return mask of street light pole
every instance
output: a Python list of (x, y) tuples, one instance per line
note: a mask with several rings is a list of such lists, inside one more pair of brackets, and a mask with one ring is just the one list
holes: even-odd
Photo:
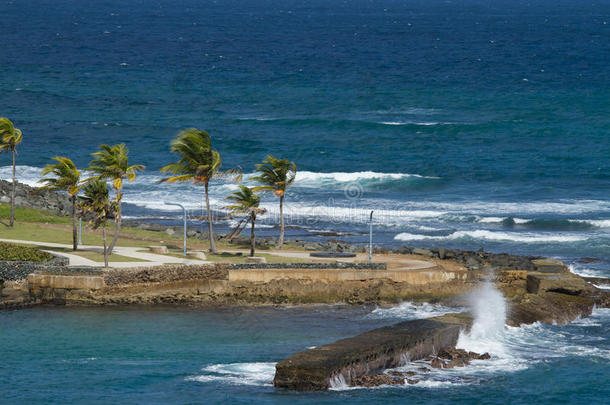
[(372, 255), (373, 251), (372, 242), (372, 230), (373, 216), (373, 212), (375, 211), (371, 211), (370, 215), (370, 219), (369, 224), (370, 224), (369, 237), (369, 263), (372, 267)]
[(82, 245), (82, 217), (79, 217), (79, 221), (78, 236), (78, 245)]
[(183, 212), (183, 255), (186, 256), (187, 248), (187, 221), (186, 210), (184, 206), (180, 204), (177, 203), (165, 202), (166, 206), (167, 205), (177, 206), (181, 208)]

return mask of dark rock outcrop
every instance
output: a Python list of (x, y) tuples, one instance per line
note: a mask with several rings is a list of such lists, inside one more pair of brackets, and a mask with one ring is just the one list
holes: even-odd
[[(401, 366), (412, 360), (423, 359), (439, 350), (455, 347), (461, 329), (468, 328), (472, 320), (467, 314), (449, 314), (439, 317), (402, 322), (391, 326), (379, 328), (354, 337), (345, 339), (296, 354), (277, 363), (274, 381), (276, 387), (302, 391), (325, 390), (338, 383), (349, 385), (367, 375), (374, 375), (385, 369)], [(387, 377), (378, 377), (384, 381)]]
[[(15, 205), (19, 207), (31, 208), (49, 211), (61, 216), (71, 216), (72, 205), (67, 193), (61, 193), (40, 188), (32, 187), (22, 183), (16, 182), (16, 189)], [(5, 203), (9, 203), (13, 183), (5, 180), (0, 180), (0, 202)]]

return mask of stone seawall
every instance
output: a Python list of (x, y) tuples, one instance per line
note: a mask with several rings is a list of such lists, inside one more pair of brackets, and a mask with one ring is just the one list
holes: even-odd
[(434, 267), (434, 268), (410, 270), (404, 269), (372, 270), (340, 269), (286, 269), (282, 268), (274, 269), (249, 270), (235, 269), (229, 270), (229, 281), (242, 281), (266, 283), (275, 280), (305, 280), (331, 282), (377, 280), (388, 280), (394, 282), (404, 282), (413, 285), (424, 285), (432, 283), (440, 283), (454, 281), (467, 281), (471, 275), (465, 271), (449, 271)]
[(57, 272), (65, 269), (70, 260), (64, 257), (55, 256), (54, 258), (45, 262), (23, 261), (0, 261), (0, 280), (11, 281), (21, 280), (26, 278), (28, 274), (41, 272), (42, 271), (53, 271)]
[(402, 322), (391, 326), (375, 329), (354, 337), (345, 339), (298, 353), (276, 364), (276, 372), (273, 383), (275, 387), (303, 391), (325, 390), (336, 386), (351, 385), (353, 381), (363, 376), (377, 373), (385, 369), (402, 366), (410, 361), (422, 359), (443, 349), (455, 347), (460, 331), (469, 328), (472, 321), (468, 314), (449, 314), (443, 316), (427, 319)]

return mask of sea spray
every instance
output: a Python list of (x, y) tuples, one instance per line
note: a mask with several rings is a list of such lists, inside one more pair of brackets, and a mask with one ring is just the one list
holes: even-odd
[(507, 306), (503, 295), (493, 285), (491, 281), (485, 281), (482, 286), (470, 295), (469, 303), (474, 319), (473, 324), (469, 332), (462, 332), (459, 337), (456, 347), (479, 353), (487, 352), (494, 356), (505, 357), (507, 353), (505, 342), (505, 327)]

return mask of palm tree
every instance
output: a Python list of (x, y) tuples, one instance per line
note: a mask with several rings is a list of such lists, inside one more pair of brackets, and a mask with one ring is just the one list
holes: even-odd
[(50, 174), (54, 176), (49, 178), (44, 178), (38, 181), (46, 184), (43, 188), (60, 191), (65, 191), (69, 193), (72, 206), (73, 243), (73, 250), (77, 250), (77, 243), (76, 206), (76, 199), (79, 191), (80, 179), (80, 172), (71, 159), (61, 156), (51, 158), (58, 163), (52, 164), (47, 164), (42, 171), (43, 176)]
[(16, 175), (16, 148), (22, 141), (22, 131), (19, 129), (14, 127), (13, 123), (7, 118), (0, 118), (0, 134), (1, 140), (0, 147), (0, 151), (12, 152), (12, 179), (11, 202), (10, 226), (13, 227), (15, 218), (15, 197)]
[(260, 196), (256, 195), (253, 189), (243, 185), (239, 185), (240, 190), (236, 191), (225, 199), (235, 202), (235, 204), (225, 206), (224, 208), (229, 209), (232, 214), (245, 214), (249, 215), (251, 224), (251, 245), (250, 256), (254, 256), (255, 252), (255, 222), (258, 214), (263, 214), (267, 211), (263, 208), (259, 208), (260, 200)]
[(240, 171), (236, 169), (220, 172), (222, 164), (222, 160), (219, 152), (212, 148), (210, 135), (205, 131), (194, 128), (189, 128), (178, 133), (174, 140), (171, 142), (170, 151), (181, 156), (178, 162), (167, 165), (160, 170), (163, 172), (175, 174), (160, 181), (167, 182), (191, 181), (195, 184), (204, 184), (206, 210), (209, 229), (210, 250), (213, 254), (217, 252), (214, 239), (212, 219), (209, 200), (209, 182), (216, 177), (226, 175), (234, 175), (237, 179), (241, 179)]
[(280, 223), (280, 235), (275, 248), (281, 249), (284, 241), (285, 226), (283, 212), (283, 203), (286, 190), (295, 180), (297, 169), (295, 163), (285, 159), (278, 159), (268, 154), (262, 164), (256, 164), (256, 171), (261, 174), (250, 179), (264, 184), (254, 188), (255, 191), (262, 190), (269, 190), (279, 197)]
[(145, 166), (141, 165), (129, 165), (128, 160), (128, 148), (124, 143), (112, 146), (105, 144), (99, 146), (100, 150), (92, 154), (93, 159), (90, 163), (90, 167), (86, 169), (95, 174), (94, 178), (105, 180), (110, 180), (116, 193), (115, 201), (117, 205), (115, 219), (115, 230), (114, 235), (109, 247), (109, 254), (111, 254), (118, 239), (122, 221), (122, 207), (121, 202), (123, 194), (123, 180), (126, 179), (131, 182), (136, 179), (136, 172), (144, 170)]
[(89, 214), (89, 222), (94, 230), (102, 226), (103, 250), (105, 267), (108, 267), (108, 258), (110, 254), (110, 250), (107, 246), (106, 231), (107, 220), (115, 214), (118, 204), (116, 201), (111, 201), (109, 197), (109, 192), (107, 184), (105, 180), (97, 179), (92, 179), (83, 186), (83, 195), (80, 199), (79, 206), (81, 209), (81, 215)]

